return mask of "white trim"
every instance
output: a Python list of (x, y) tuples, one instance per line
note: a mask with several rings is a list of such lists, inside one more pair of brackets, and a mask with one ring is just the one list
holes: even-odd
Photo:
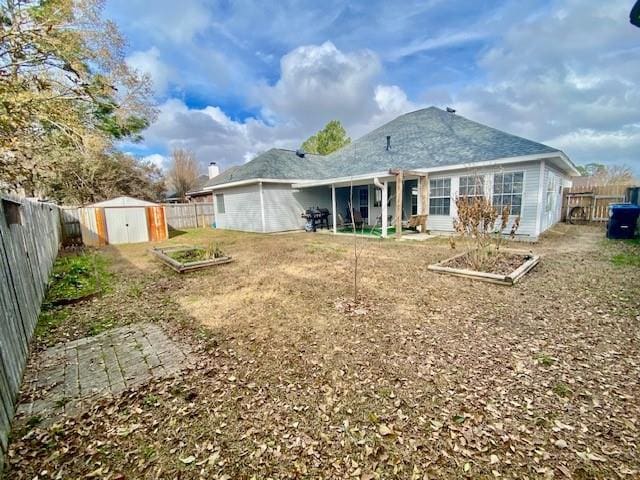
[(262, 231), (264, 233), (266, 232), (266, 228), (265, 213), (264, 204), (263, 183), (259, 181), (260, 208), (261, 208)]
[(331, 185), (332, 197), (332, 206), (333, 234), (337, 233), (337, 209), (336, 190), (335, 185)]
[(382, 182), (383, 186), (381, 202), (382, 204), (381, 214), (382, 218), (381, 221), (382, 227), (382, 232), (381, 234), (382, 238), (387, 238), (388, 234), (388, 204), (387, 206), (388, 200), (388, 181)]
[(273, 179), (257, 178), (248, 179), (239, 181), (226, 183), (217, 185), (204, 187), (201, 191), (211, 191), (247, 185), (258, 183), (290, 184), (298, 184), (307, 180), (293, 179), (289, 180), (283, 179)]
[(352, 182), (367, 181), (366, 183), (358, 184), (353, 183), (353, 186), (367, 185), (373, 182), (368, 182), (368, 180), (373, 180), (374, 176), (380, 179), (391, 179), (395, 177), (389, 174), (388, 170), (386, 171), (378, 172), (346, 177), (338, 177), (330, 179), (320, 180), (310, 180), (298, 181), (301, 183), (294, 183), (292, 188), (305, 188), (319, 186), (325, 186), (333, 184), (337, 186), (350, 186)]
[(538, 191), (538, 203), (536, 211), (536, 215), (535, 236), (539, 236), (541, 232), (541, 218), (545, 208), (544, 204), (545, 184), (544, 178), (545, 172), (545, 161), (541, 159), (540, 164), (539, 180)]

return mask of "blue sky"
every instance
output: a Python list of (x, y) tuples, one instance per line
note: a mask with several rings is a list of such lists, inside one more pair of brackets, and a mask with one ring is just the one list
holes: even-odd
[(628, 22), (632, 0), (482, 1), (469, 2), (438, 0), (396, 2), (374, 1), (208, 1), (198, 0), (166, 1), (108, 0), (106, 10), (127, 38), (127, 63), (152, 77), (159, 109), (158, 119), (145, 133), (145, 140), (137, 145), (123, 145), (124, 149), (163, 165), (173, 147), (191, 148), (203, 165), (216, 160), (223, 168), (249, 160), (256, 154), (274, 146), (294, 148), (331, 119), (340, 119), (354, 138), (403, 113), (430, 105), (454, 107), (465, 117), (563, 149), (578, 164), (593, 162), (629, 165), (640, 174), (640, 31)]

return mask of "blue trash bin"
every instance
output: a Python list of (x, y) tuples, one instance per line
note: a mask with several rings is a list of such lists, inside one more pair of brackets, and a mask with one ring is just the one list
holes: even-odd
[(616, 239), (627, 239), (634, 238), (640, 214), (640, 206), (632, 204), (613, 204), (609, 206), (609, 219), (607, 225), (607, 238)]

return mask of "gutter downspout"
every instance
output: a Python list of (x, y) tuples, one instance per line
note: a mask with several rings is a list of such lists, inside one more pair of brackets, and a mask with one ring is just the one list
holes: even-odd
[(382, 190), (382, 196), (381, 227), (381, 234), (383, 238), (387, 238), (388, 220), (388, 196), (387, 183), (382, 184), (377, 177), (373, 177), (374, 186)]

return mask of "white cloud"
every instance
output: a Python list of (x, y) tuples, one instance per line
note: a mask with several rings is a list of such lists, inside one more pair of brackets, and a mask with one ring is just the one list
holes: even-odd
[(125, 3), (129, 18), (128, 22), (137, 29), (145, 32), (160, 42), (167, 42), (183, 45), (190, 43), (195, 36), (205, 31), (212, 23), (212, 12), (203, 0), (182, 0), (178, 2), (171, 0), (157, 0), (150, 4), (146, 2), (132, 2), (128, 0), (119, 0)]
[(126, 59), (128, 65), (141, 73), (149, 75), (153, 82), (156, 95), (161, 95), (165, 93), (169, 83), (173, 76), (173, 71), (160, 59), (160, 50), (155, 46), (145, 51), (136, 51), (130, 54)]
[(158, 120), (144, 133), (147, 145), (168, 151), (177, 147), (188, 148), (194, 151), (200, 162), (217, 161), (223, 168), (248, 161), (261, 152), (273, 147), (297, 148), (302, 141), (332, 119), (339, 119), (352, 137), (356, 137), (389, 120), (416, 107), (407, 97), (404, 91), (397, 85), (377, 85), (377, 78), (380, 71), (380, 62), (376, 55), (368, 51), (342, 52), (329, 42), (319, 45), (311, 45), (297, 48), (281, 58), (281, 76), (274, 85), (261, 85), (254, 93), (262, 108), (263, 119), (250, 117), (242, 121), (232, 120), (220, 107), (189, 108), (181, 99), (169, 99), (160, 106)]
[(140, 160), (146, 162), (154, 163), (153, 164), (162, 170), (166, 169), (169, 163), (169, 159), (165, 156), (158, 154), (153, 154), (145, 156)]
[(372, 114), (375, 107), (373, 96), (374, 80), (380, 72), (380, 61), (374, 53), (367, 50), (345, 53), (337, 49), (333, 43), (327, 41), (321, 45), (309, 45), (299, 47), (283, 56), (280, 62), (281, 70), (279, 80), (272, 86), (263, 86), (258, 88), (255, 96), (262, 103), (264, 116), (276, 122), (294, 121), (303, 128), (310, 125), (320, 129), (330, 119), (338, 119), (348, 125), (359, 121), (364, 117)]
[(640, 120), (640, 57), (628, 51), (631, 45), (637, 45), (637, 32), (628, 23), (628, 1), (609, 2), (566, 0), (558, 4), (556, 14), (539, 16), (511, 27), (496, 45), (478, 59), (487, 79), (480, 85), (468, 86), (455, 95), (455, 106), (462, 115), (565, 150), (575, 162), (631, 163), (640, 153), (640, 146), (637, 141), (637, 127), (632, 126)]

